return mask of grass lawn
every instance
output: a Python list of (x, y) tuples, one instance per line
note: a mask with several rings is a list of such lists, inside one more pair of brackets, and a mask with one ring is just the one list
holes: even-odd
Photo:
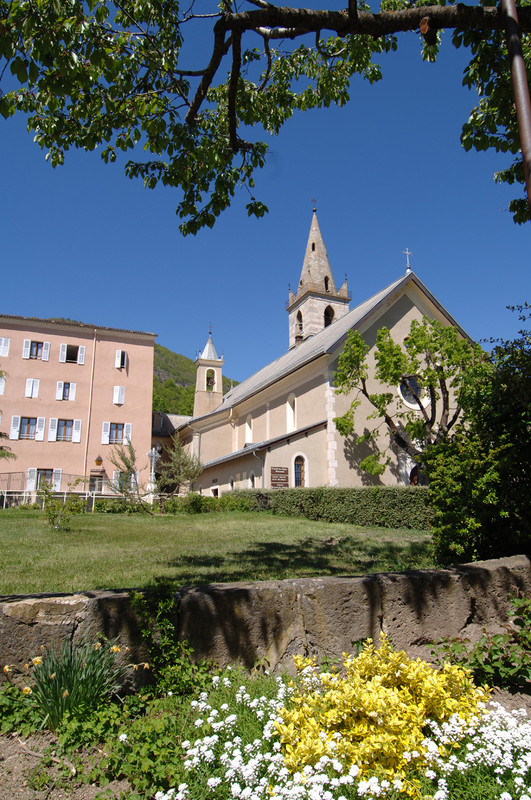
[(83, 591), (96, 589), (147, 588), (161, 578), (177, 586), (216, 582), (277, 579), (329, 575), (355, 575), (433, 565), (429, 556), (430, 534), (426, 531), (363, 528), (351, 525), (316, 522), (301, 518), (291, 518), (248, 512), (233, 512), (151, 517), (141, 515), (85, 514), (72, 517), (70, 532), (58, 532), (49, 527), (39, 510), (0, 510), (0, 595)]

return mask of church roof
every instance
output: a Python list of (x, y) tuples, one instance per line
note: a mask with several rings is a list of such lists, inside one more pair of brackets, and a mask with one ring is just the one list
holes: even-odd
[(470, 340), (469, 336), (437, 300), (411, 270), (404, 275), (327, 327), (290, 350), (233, 388), (224, 396), (221, 404), (211, 414), (215, 414), (226, 411), (319, 357), (332, 352), (343, 344), (350, 329), (356, 329), (383, 306), (392, 302), (408, 284), (413, 283), (440, 311), (450, 324), (458, 328), (462, 336)]
[(311, 226), (299, 282), (299, 289), (306, 285), (323, 285), (325, 276), (329, 278), (330, 286), (330, 292), (336, 294), (336, 289), (328, 258), (326, 249), (319, 226), (315, 209), (314, 209)]

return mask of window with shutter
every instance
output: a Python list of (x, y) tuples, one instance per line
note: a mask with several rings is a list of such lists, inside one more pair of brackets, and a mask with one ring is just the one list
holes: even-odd
[(37, 468), (28, 468), (27, 476), (26, 489), (28, 491), (33, 491), (36, 489), (37, 479)]
[(125, 386), (113, 386), (113, 403), (119, 405), (123, 405), (125, 401)]
[(63, 395), (64, 387), (65, 385), (63, 381), (57, 381), (56, 390), (56, 400), (62, 400), (64, 399)]
[(81, 435), (82, 419), (75, 419), (74, 421), (72, 435), (72, 442), (77, 443), (81, 442)]
[(57, 436), (58, 418), (50, 418), (49, 422), (48, 437), (48, 441), (53, 442), (57, 441)]
[(19, 436), (21, 421), (21, 416), (13, 416), (12, 418), (9, 438), (18, 440)]
[(119, 349), (115, 350), (115, 368), (121, 369), (127, 367), (127, 351)]
[(52, 486), (53, 490), (57, 492), (61, 491), (61, 485), (62, 469), (53, 469), (52, 480)]
[(44, 342), (43, 345), (42, 355), (42, 359), (43, 361), (47, 361), (49, 360), (50, 348), (50, 342)]
[(37, 422), (35, 434), (35, 441), (44, 441), (45, 423), (45, 417), (38, 417)]
[(36, 436), (37, 418), (20, 417), (20, 427), (19, 434), (17, 438), (21, 439), (30, 440), (34, 440)]
[(3, 395), (5, 390), (5, 376), (0, 376), (0, 395)]
[(38, 398), (39, 384), (39, 380), (35, 379), (28, 378), (26, 381), (25, 393), (25, 397), (34, 398)]
[(131, 444), (132, 434), (132, 424), (130, 423), (125, 423), (124, 428), (124, 444), (128, 445)]
[(65, 343), (61, 343), (60, 345), (59, 360), (60, 363), (65, 363), (67, 359), (67, 344)]
[(110, 442), (110, 422), (108, 421), (104, 421), (102, 425), (102, 434), (101, 443), (104, 444), (109, 444)]
[(8, 357), (9, 353), (10, 339), (9, 337), (0, 337), (0, 357)]

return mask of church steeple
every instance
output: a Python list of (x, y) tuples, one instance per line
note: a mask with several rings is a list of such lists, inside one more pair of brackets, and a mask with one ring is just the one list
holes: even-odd
[(202, 416), (214, 410), (221, 404), (223, 397), (222, 374), (223, 358), (218, 357), (212, 338), (212, 331), (210, 330), (206, 345), (198, 355), (195, 362), (197, 368), (193, 415), (195, 417)]
[(290, 348), (319, 331), (341, 317), (349, 311), (349, 296), (346, 278), (338, 292), (331, 269), (325, 245), (321, 234), (315, 207), (298, 286), (295, 295), (290, 288), (287, 307), (289, 315)]

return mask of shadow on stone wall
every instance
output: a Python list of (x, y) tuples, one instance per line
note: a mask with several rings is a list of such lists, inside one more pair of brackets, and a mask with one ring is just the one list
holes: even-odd
[[(417, 570), (352, 577), (347, 576), (243, 583), (213, 584), (183, 588), (176, 596), (176, 620), (179, 638), (188, 642), (194, 650), (194, 657), (212, 659), (220, 664), (240, 663), (249, 668), (259, 663), (273, 670), (292, 669), (294, 654), (308, 654), (336, 658), (353, 649), (353, 644), (368, 637), (377, 638), (382, 631), (390, 635), (396, 647), (426, 657), (430, 643), (444, 637), (461, 635), (476, 640), (484, 627), (497, 631), (505, 621), (509, 598), (516, 592), (531, 594), (531, 561), (523, 555), (509, 558), (456, 566), (441, 570)], [(38, 653), (41, 645), (57, 647), (66, 637), (77, 641), (89, 631), (120, 639), (121, 643), (130, 647), (133, 662), (145, 659), (137, 617), (127, 590), (52, 596), (48, 595), (0, 598), (0, 663), (21, 665)]]

